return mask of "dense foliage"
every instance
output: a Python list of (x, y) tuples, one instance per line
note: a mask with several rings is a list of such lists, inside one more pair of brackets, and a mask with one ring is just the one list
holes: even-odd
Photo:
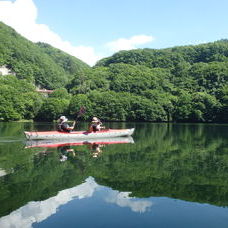
[(29, 41), (17, 33), (11, 28), (0, 22), (0, 66), (5, 65), (15, 73), (19, 79), (25, 79), (32, 83), (34, 83), (38, 86), (48, 89), (51, 89), (65, 86), (75, 73), (83, 70), (88, 67), (86, 64), (74, 57), (70, 56), (65, 53), (50, 46), (41, 43), (35, 44)]
[(12, 120), (29, 119), (33, 119), (39, 112), (43, 102), (43, 97), (35, 91), (35, 87), (24, 79), (19, 80), (14, 76), (1, 76), (0, 79), (0, 120), (8, 121)]
[[(92, 68), (71, 56), (44, 43), (33, 44), (22, 37), (9, 27), (0, 23), (0, 65), (5, 65), (14, 71), (18, 79), (25, 79), (29, 82), (47, 89), (60, 87), (60, 91), (54, 93), (55, 95), (44, 98), (38, 111), (29, 116), (18, 114), (18, 110), (7, 115), (0, 113), (2, 120), (11, 120), (25, 118), (33, 118), (41, 120), (52, 120), (63, 114), (73, 118), (75, 114), (82, 106), (86, 107), (86, 112), (83, 118), (87, 120), (94, 116), (99, 116), (102, 120), (125, 121), (168, 121), (191, 122), (228, 122), (228, 40), (221, 40), (216, 42), (192, 46), (177, 47), (159, 50), (149, 49), (140, 49), (128, 51), (121, 51), (110, 57), (101, 60)], [(13, 102), (13, 98), (8, 100), (7, 102)], [(2, 91), (5, 97), (7, 92)]]
[[(158, 51), (154, 50), (137, 50), (120, 52), (109, 58), (101, 60), (95, 67), (84, 75), (80, 75), (74, 78), (68, 88), (73, 95), (73, 99), (80, 101), (81, 94), (85, 94), (83, 98), (86, 102), (88, 109), (93, 109), (93, 114), (101, 116), (103, 119), (114, 120), (178, 121), (207, 122), (228, 122), (228, 105), (227, 101), (228, 91), (228, 63), (227, 59), (228, 53), (228, 41), (218, 41), (218, 42), (200, 45), (192, 47), (182, 47), (171, 49), (166, 49)], [(221, 61), (215, 61), (210, 55), (215, 55), (211, 49), (214, 49), (217, 57), (220, 50)], [(193, 49), (198, 58), (193, 58), (188, 52)], [(207, 57), (203, 58), (203, 53), (208, 49)], [(195, 62), (200, 60), (206, 62)]]

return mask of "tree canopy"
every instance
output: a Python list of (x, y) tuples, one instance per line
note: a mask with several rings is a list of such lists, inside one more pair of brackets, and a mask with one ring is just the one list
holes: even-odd
[(85, 69), (90, 67), (80, 60), (52, 47), (49, 45), (40, 43), (36, 44), (29, 41), (20, 35), (14, 30), (8, 26), (0, 22), (0, 66), (5, 65), (15, 73), (19, 79), (25, 79), (32, 83), (36, 84), (38, 86), (49, 89), (53, 89), (61, 87), (64, 87), (73, 76), (73, 75), (79, 71), (83, 71)]
[[(228, 90), (228, 40), (220, 40), (212, 43), (175, 47), (157, 50), (153, 49), (139, 49), (127, 51), (121, 51), (109, 57), (102, 59), (92, 68), (81, 61), (45, 43), (34, 44), (21, 36), (8, 26), (0, 22), (0, 65), (4, 65), (16, 73), (14, 78), (0, 76), (4, 83), (12, 83), (1, 89), (2, 103), (5, 99), (5, 109), (0, 114), (2, 120), (6, 121), (25, 118), (30, 118), (44, 120), (51, 120), (62, 114), (72, 116), (82, 106), (86, 106), (87, 112), (83, 118), (87, 120), (96, 115), (105, 120), (122, 121), (168, 121), (191, 122), (228, 122), (228, 106), (227, 102)], [(29, 97), (36, 97), (34, 86), (49, 89), (57, 89), (54, 93), (47, 98), (41, 98), (41, 105), (37, 106), (36, 110), (28, 115), (21, 108), (15, 107), (15, 103), (20, 104), (24, 98), (13, 97), (18, 93), (24, 93), (24, 83), (28, 83), (29, 92), (33, 94)], [(16, 90), (12, 85), (13, 81), (17, 86)]]

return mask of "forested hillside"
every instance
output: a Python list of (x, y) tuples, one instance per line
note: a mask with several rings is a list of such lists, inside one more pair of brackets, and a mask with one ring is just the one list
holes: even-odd
[[(76, 77), (68, 87), (73, 94), (78, 94), (76, 99), (84, 99), (84, 103), (88, 102), (88, 106), (93, 106), (93, 111), (101, 116), (105, 119), (120, 120), (172, 121), (215, 122), (228, 122), (228, 40), (221, 40), (216, 42), (192, 46), (177, 47), (159, 50), (147, 49), (140, 49), (129, 51), (121, 51), (108, 58), (100, 60), (93, 69), (87, 75), (87, 77)], [(84, 96), (80, 95), (82, 93), (86, 94)], [(95, 107), (92, 105), (96, 103)]]
[[(206, 44), (176, 47), (158, 50), (152, 49), (140, 49), (128, 51), (121, 51), (110, 57), (101, 60), (92, 68), (88, 67), (85, 63), (47, 44), (41, 43), (35, 44), (18, 35), (13, 29), (0, 23), (0, 66), (5, 65), (17, 74), (14, 76), (0, 76), (0, 120), (7, 121), (25, 119), (32, 119), (49, 121), (57, 118), (61, 115), (66, 115), (72, 118), (82, 105), (87, 109), (82, 118), (87, 121), (93, 116), (97, 116), (106, 121), (166, 121), (189, 122), (228, 122), (228, 40), (222, 40)], [(47, 98), (43, 97), (35, 92), (35, 86), (40, 86), (47, 89), (57, 89)], [(32, 95), (28, 96), (29, 91)]]
[(37, 44), (31, 42), (19, 35), (16, 31), (11, 28), (0, 22), (0, 66), (5, 65), (15, 73), (19, 79), (25, 79), (30, 82), (42, 88), (51, 89), (59, 88), (60, 87), (64, 87), (73, 76), (76, 73), (87, 68), (89, 68), (87, 64), (84, 63), (78, 59), (67, 54), (50, 46), (41, 43)]

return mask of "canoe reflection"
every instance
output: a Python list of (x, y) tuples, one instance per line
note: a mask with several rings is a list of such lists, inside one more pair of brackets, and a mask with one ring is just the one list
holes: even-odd
[(52, 148), (64, 146), (71, 146), (90, 145), (95, 145), (117, 144), (130, 143), (134, 143), (134, 141), (132, 137), (117, 137), (113, 138), (106, 138), (100, 139), (82, 140), (74, 140), (70, 139), (66, 140), (32, 140), (26, 141), (26, 148), (41, 147), (45, 147)]

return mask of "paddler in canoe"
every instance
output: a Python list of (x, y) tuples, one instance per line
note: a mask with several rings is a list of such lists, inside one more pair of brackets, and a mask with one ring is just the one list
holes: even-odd
[(61, 116), (58, 121), (58, 123), (57, 127), (58, 131), (63, 132), (70, 132), (74, 129), (76, 122), (77, 121), (74, 121), (72, 126), (69, 126), (68, 121), (67, 123), (68, 119), (64, 116)]
[[(72, 126), (69, 126), (68, 121), (68, 120), (65, 116), (61, 116), (58, 121), (58, 123), (57, 127), (58, 131), (63, 132), (70, 132), (74, 129), (76, 122), (77, 121), (74, 121)], [(89, 132), (94, 132), (102, 130), (100, 129), (106, 129), (104, 128), (106, 127), (102, 126), (102, 122), (96, 117), (93, 117), (89, 128)]]
[(74, 121), (72, 126), (69, 126), (68, 122), (67, 124), (68, 119), (64, 116), (62, 116), (59, 118), (57, 127), (58, 131), (63, 132), (71, 132), (73, 130), (78, 119), (80, 117), (84, 114), (86, 110), (85, 107), (81, 107), (78, 113), (76, 113), (76, 117), (75, 121)]
[(102, 122), (96, 117), (93, 117), (89, 128), (89, 131), (92, 132), (100, 131), (102, 129), (106, 129), (104, 128), (106, 127), (102, 126)]

